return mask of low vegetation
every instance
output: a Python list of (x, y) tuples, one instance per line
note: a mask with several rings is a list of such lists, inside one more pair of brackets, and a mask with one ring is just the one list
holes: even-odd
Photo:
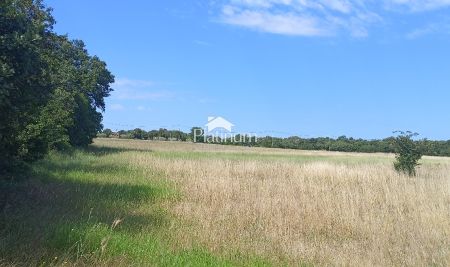
[(211, 266), (222, 265), (379, 265), (421, 265), (448, 266), (450, 262), (450, 182), (449, 178), (450, 160), (446, 158), (424, 157), (415, 177), (396, 172), (391, 166), (395, 156), (388, 154), (365, 154), (240, 147), (173, 142), (142, 141), (114, 139), (97, 139), (89, 149), (68, 154), (54, 153), (33, 165), (34, 175), (24, 184), (2, 184), (2, 193), (6, 192), (7, 198), (3, 202), (0, 229), (0, 265), (59, 265), (64, 263), (82, 265), (156, 265), (160, 266), (195, 265)]

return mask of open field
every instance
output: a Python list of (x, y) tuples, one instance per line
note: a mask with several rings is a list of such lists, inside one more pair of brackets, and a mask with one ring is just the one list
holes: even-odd
[(127, 265), (131, 264), (164, 266), (193, 265), (213, 266), (252, 265), (345, 265), (358, 266), (415, 265), (450, 266), (450, 158), (424, 157), (416, 178), (412, 178), (393, 172), (393, 155), (304, 151), (166, 142), (141, 141), (110, 139), (97, 139), (89, 149), (68, 154), (53, 154), (33, 166), (34, 179), (20, 185), (2, 185), (1, 191), (8, 192), (0, 222), (0, 265), (58, 265), (65, 264)]

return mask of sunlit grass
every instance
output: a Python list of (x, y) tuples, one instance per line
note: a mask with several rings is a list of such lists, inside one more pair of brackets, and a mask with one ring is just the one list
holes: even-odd
[(416, 177), (412, 178), (395, 173), (392, 167), (393, 155), (304, 151), (167, 142), (97, 139), (94, 145), (87, 149), (64, 154), (54, 153), (33, 165), (32, 177), (27, 181), (15, 184), (2, 184), (1, 191), (7, 195), (7, 201), (0, 220), (0, 265), (90, 265), (227, 266), (304, 265), (308, 263), (323, 265), (424, 265), (447, 266), (450, 262), (450, 160), (446, 158), (425, 157)]
[[(208, 250), (200, 247), (185, 249), (178, 247), (171, 233), (171, 229), (177, 220), (167, 210), (180, 197), (160, 171), (144, 170), (130, 166), (124, 158), (126, 151), (93, 147), (85, 151), (76, 151), (70, 154), (53, 154), (33, 166), (33, 177), (28, 182), (19, 184), (6, 184), (2, 186), (2, 193), (8, 193), (8, 203), (1, 217), (0, 230), (0, 265), (58, 265), (62, 264), (93, 265), (127, 265), (131, 264), (168, 266), (193, 265), (232, 265), (233, 261), (212, 255)], [(246, 260), (238, 261), (245, 264)]]

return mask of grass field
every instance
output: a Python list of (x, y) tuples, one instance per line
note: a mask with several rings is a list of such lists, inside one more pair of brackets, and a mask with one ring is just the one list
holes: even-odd
[(26, 182), (1, 185), (3, 207), (0, 224), (0, 265), (81, 265), (228, 266), (315, 265), (388, 266), (450, 266), (450, 158), (424, 157), (416, 178), (412, 178), (393, 172), (393, 155), (303, 151), (168, 142), (98, 139), (90, 148), (66, 154), (54, 153), (33, 165), (33, 177)]

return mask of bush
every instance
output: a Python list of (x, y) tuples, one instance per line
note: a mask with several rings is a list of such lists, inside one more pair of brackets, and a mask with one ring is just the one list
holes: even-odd
[(406, 131), (408, 132), (398, 132), (400, 133), (397, 137), (393, 139), (396, 153), (396, 162), (394, 163), (394, 167), (396, 171), (408, 174), (410, 176), (416, 176), (416, 168), (419, 164), (419, 161), (422, 157), (422, 151), (418, 143), (417, 143), (412, 139), (419, 134)]

